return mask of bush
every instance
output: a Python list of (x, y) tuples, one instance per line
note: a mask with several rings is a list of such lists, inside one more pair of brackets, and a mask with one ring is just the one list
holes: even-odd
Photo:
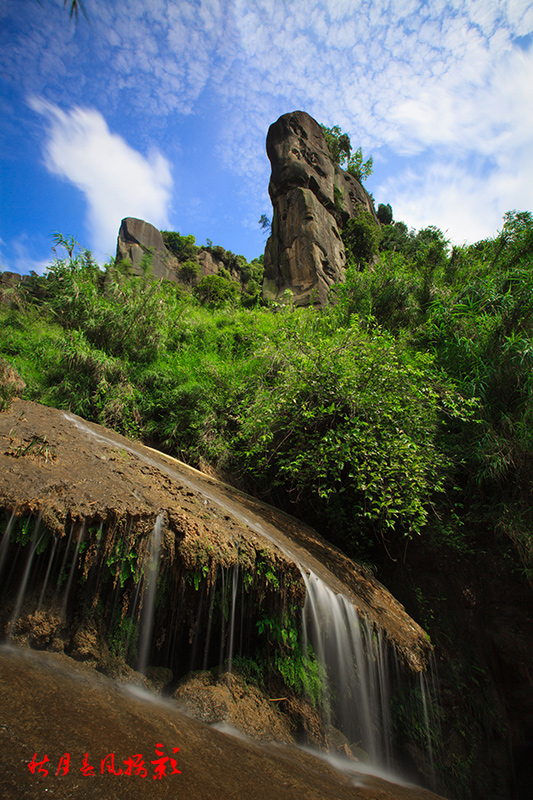
[(240, 289), (239, 284), (232, 280), (220, 275), (209, 275), (203, 277), (195, 290), (195, 294), (203, 305), (212, 308), (219, 308), (228, 305), (234, 305), (238, 300), (240, 293)]
[(187, 283), (193, 283), (198, 277), (200, 273), (200, 266), (198, 262), (191, 259), (189, 259), (182, 264), (178, 271), (179, 278)]
[(200, 248), (195, 243), (195, 238), (193, 235), (181, 236), (179, 232), (169, 231), (161, 231), (165, 245), (172, 254), (182, 263), (190, 259), (195, 259)]
[(374, 539), (396, 531), (401, 537), (420, 533), (426, 522), (434, 494), (443, 490), (447, 462), (436, 446), (439, 412), (439, 389), (429, 356), (404, 351), (391, 337), (375, 332), (366, 333), (357, 326), (344, 330), (336, 328), (336, 317), (311, 313), (288, 312), (280, 325), (277, 343), (266, 346), (265, 358), (272, 366), (262, 385), (240, 411), (240, 445), (244, 466), (253, 472), (263, 490), (273, 490), (279, 503), (281, 488), (307, 517), (311, 517), (338, 542), (342, 534), (352, 546), (363, 549)]
[(348, 220), (342, 231), (342, 238), (345, 246), (347, 263), (353, 265), (358, 265), (362, 266), (371, 262), (378, 253), (380, 236), (379, 228), (371, 215), (368, 211), (363, 211), (356, 217)]

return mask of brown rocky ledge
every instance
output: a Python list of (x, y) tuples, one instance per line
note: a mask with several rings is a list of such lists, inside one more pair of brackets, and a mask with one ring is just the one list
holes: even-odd
[[(181, 564), (190, 569), (201, 563), (205, 570), (254, 560), (258, 552), (266, 553), (280, 571), (289, 575), (293, 590), (303, 599), (304, 588), (297, 562), (315, 573), (336, 592), (345, 594), (363, 614), (384, 631), (403, 659), (414, 672), (424, 669), (430, 649), (425, 633), (407, 614), (401, 604), (372, 576), (323, 539), (317, 532), (291, 517), (175, 460), (100, 426), (63, 411), (16, 399), (10, 409), (0, 414), (0, 506), (19, 515), (41, 511), (48, 527), (63, 532), (67, 521), (108, 521), (128, 517), (138, 528), (150, 531), (158, 514), (164, 513), (166, 527), (163, 544), (171, 561), (178, 549)], [(209, 550), (209, 561), (201, 562)]]

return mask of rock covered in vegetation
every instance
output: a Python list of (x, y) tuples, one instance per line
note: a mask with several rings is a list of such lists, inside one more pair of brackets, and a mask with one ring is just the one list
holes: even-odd
[(259, 258), (248, 264), (244, 256), (227, 251), (221, 246), (214, 246), (210, 243), (204, 247), (196, 246), (194, 235), (183, 236), (176, 232), (160, 231), (148, 222), (133, 218), (122, 219), (117, 241), (116, 262), (129, 264), (134, 274), (141, 276), (146, 271), (154, 278), (179, 283), (188, 289), (194, 289), (202, 303), (206, 292), (220, 281), (223, 287), (230, 287), (237, 296), (242, 290), (246, 296), (260, 291), (259, 285), (254, 291), (254, 286), (262, 272), (262, 266)]
[(303, 305), (316, 302), (325, 304), (330, 286), (343, 280), (346, 260), (344, 245), (341, 238), (340, 226), (364, 210), (376, 218), (371, 198), (358, 180), (335, 164), (320, 125), (305, 112), (296, 111), (282, 116), (270, 127), (267, 138), (267, 152), (272, 168), (269, 191), (273, 206), (272, 232), (266, 247), (263, 293), (266, 300), (279, 300), (288, 289), (292, 293), (295, 304)]
[(12, 306), (16, 297), (17, 292), (22, 280), (22, 276), (17, 273), (14, 273), (9, 271), (1, 272), (0, 270), (0, 303), (10, 306)]
[[(92, 542), (87, 534), (78, 569), (87, 578), (95, 568), (98, 552), (105, 552), (110, 592), (123, 585), (124, 597), (135, 592), (133, 581), (149, 545), (149, 538), (157, 514), (164, 515), (161, 572), (168, 589), (169, 616), (161, 617), (159, 639), (170, 636), (172, 602), (178, 603), (184, 580), (193, 593), (204, 586), (206, 592), (216, 584), (217, 570), (238, 567), (253, 583), (266, 612), (269, 603), (282, 602), (303, 605), (304, 587), (297, 561), (303, 563), (335, 590), (345, 594), (371, 623), (383, 630), (414, 673), (424, 668), (429, 649), (425, 634), (381, 584), (310, 528), (291, 517), (163, 455), (132, 442), (114, 432), (51, 408), (15, 399), (11, 408), (0, 415), (0, 506), (20, 518), (30, 513), (41, 516), (58, 549), (72, 532), (73, 542), (86, 531), (94, 531)], [(198, 621), (194, 611), (185, 605), (182, 623), (191, 644)], [(95, 603), (105, 595), (105, 586), (95, 589)], [(249, 528), (244, 519), (259, 519), (259, 527)]]

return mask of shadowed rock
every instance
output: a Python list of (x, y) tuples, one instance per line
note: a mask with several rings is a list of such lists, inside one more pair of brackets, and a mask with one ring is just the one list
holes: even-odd
[[(0, 781), (0, 795), (4, 798), (33, 798), (51, 796), (56, 800), (116, 798), (120, 800), (229, 800), (252, 797), (256, 800), (325, 800), (430, 800), (437, 796), (420, 788), (396, 784), (357, 769), (359, 765), (338, 759), (342, 771), (311, 753), (286, 745), (269, 745), (227, 735), (181, 713), (174, 703), (140, 693), (137, 697), (88, 667), (56, 654), (24, 652), (0, 648), (0, 700), (2, 707)], [(155, 779), (156, 746), (162, 752), (167, 767), (160, 779)], [(42, 772), (27, 767), (34, 760), (41, 761), (48, 758)], [(140, 753), (139, 770), (132, 769), (131, 758)], [(179, 772), (172, 772), (172, 756)], [(113, 753), (114, 773), (109, 769)], [(63, 771), (57, 766), (62, 758)], [(81, 770), (84, 764), (93, 768)]]
[(142, 220), (134, 218), (126, 218), (122, 220), (118, 236), (116, 258), (117, 262), (126, 261), (131, 263), (134, 273), (142, 274), (141, 262), (147, 253), (152, 253), (151, 270), (153, 277), (176, 281), (177, 277), (176, 270), (180, 263), (169, 252), (165, 246), (161, 232), (151, 224)]

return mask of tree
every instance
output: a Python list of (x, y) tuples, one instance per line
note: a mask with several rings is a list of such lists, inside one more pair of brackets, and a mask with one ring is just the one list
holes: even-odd
[(200, 248), (195, 243), (195, 239), (194, 235), (182, 236), (179, 232), (162, 230), (161, 232), (165, 245), (178, 260), (182, 263), (190, 259), (194, 260)]
[[(64, 7), (70, 6), (70, 19), (75, 18), (78, 22), (79, 12), (80, 10), (87, 20), (88, 16), (83, 3), (82, 0), (64, 0)], [(41, 0), (36, 1), (42, 6)]]
[(330, 152), (335, 163), (344, 168), (361, 182), (365, 180), (372, 174), (373, 164), (373, 159), (371, 156), (367, 161), (363, 161), (362, 147), (360, 147), (352, 154), (352, 148), (349, 136), (341, 131), (340, 127), (336, 125), (330, 128), (326, 126), (321, 125)]
[(370, 263), (378, 253), (380, 236), (380, 231), (378, 226), (372, 216), (368, 211), (362, 211), (359, 215), (348, 220), (342, 231), (342, 238), (345, 246), (347, 263), (354, 265), (360, 265)]
[(272, 227), (272, 222), (270, 218), (266, 214), (262, 214), (258, 222), (262, 230), (267, 232), (270, 235)]
[[(87, 14), (83, 4), (82, 0), (70, 0), (70, 17), (72, 19), (74, 16), (77, 22), (78, 19), (80, 9), (84, 16), (88, 19)], [(69, 0), (64, 0), (64, 5), (65, 7), (69, 4)]]
[(200, 266), (198, 262), (192, 259), (188, 259), (188, 260), (184, 262), (178, 270), (178, 274), (180, 278), (187, 283), (191, 283), (199, 277), (200, 271)]
[(391, 225), (393, 218), (393, 213), (392, 208), (390, 204), (384, 204), (380, 203), (377, 212), (377, 216), (380, 222), (384, 225)]

